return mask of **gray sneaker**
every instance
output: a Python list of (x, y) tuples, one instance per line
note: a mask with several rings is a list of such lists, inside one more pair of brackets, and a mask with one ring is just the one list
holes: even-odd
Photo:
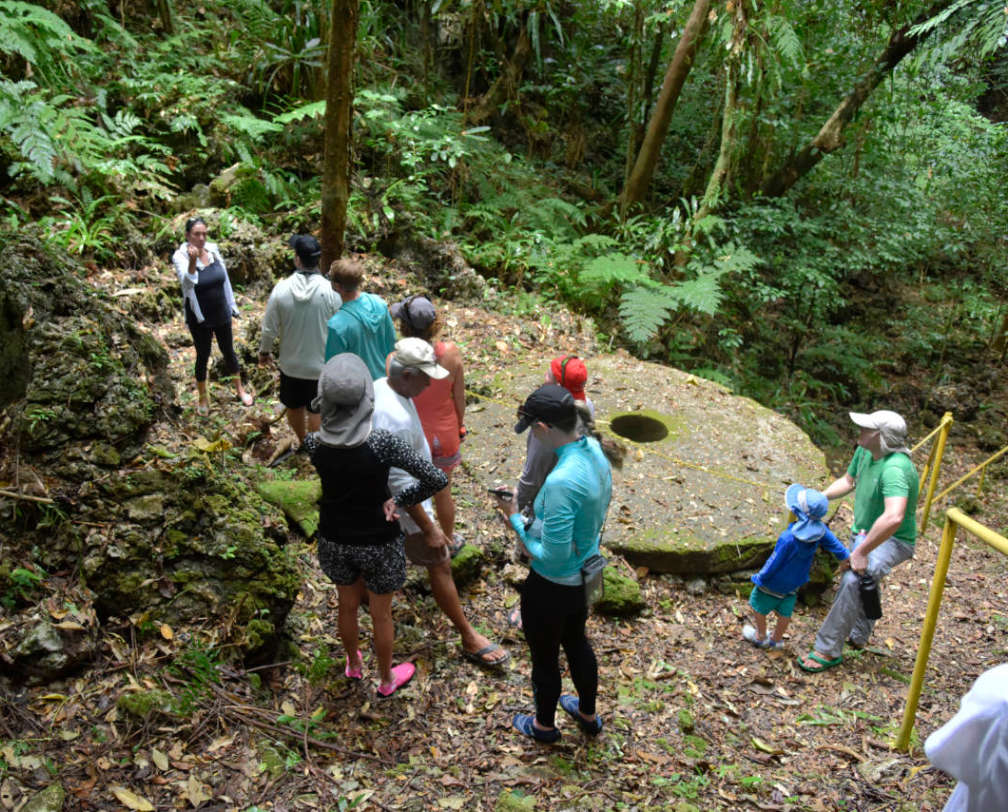
[(742, 633), (742, 637), (754, 646), (763, 649), (768, 647), (770, 642), (769, 637), (761, 639), (755, 627), (747, 623), (743, 626)]

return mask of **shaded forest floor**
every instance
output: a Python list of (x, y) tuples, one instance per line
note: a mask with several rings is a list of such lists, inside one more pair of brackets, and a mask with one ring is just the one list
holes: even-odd
[[(896, 570), (886, 583), (885, 612), (869, 650), (848, 653), (845, 665), (819, 675), (804, 674), (793, 660), (809, 646), (826, 608), (798, 606), (783, 652), (763, 653), (740, 639), (747, 597), (700, 592), (678, 578), (638, 572), (649, 609), (642, 617), (620, 620), (592, 617), (589, 628), (600, 663), (600, 708), (606, 728), (597, 740), (586, 740), (560, 712), (561, 742), (551, 746), (534, 743), (510, 729), (512, 714), (532, 709), (527, 650), (504, 616), (517, 597), (506, 571), (491, 568), (461, 595), (467, 613), (491, 639), (502, 640), (513, 656), (505, 673), (485, 672), (460, 659), (457, 637), (424, 590), (408, 589), (394, 601), (397, 658), (413, 660), (419, 669), (412, 683), (389, 701), (376, 696), (371, 673), (359, 684), (343, 679), (334, 590), (318, 568), (311, 543), (292, 539), (305, 578), (287, 626), (293, 647), (288, 659), (271, 667), (247, 670), (223, 663), (197, 630), (170, 630), (136, 640), (130, 627), (107, 630), (100, 659), (88, 673), (56, 684), (15, 690), (0, 714), (0, 802), (9, 810), (54, 781), (66, 791), (65, 809), (599, 809), (938, 810), (945, 802), (952, 783), (929, 767), (919, 745), (955, 711), (961, 696), (980, 672), (1008, 658), (1008, 564), (979, 543), (963, 539), (955, 551), (910, 754), (890, 750), (902, 715), (940, 535), (934, 523), (919, 543), (916, 560)], [(450, 336), (465, 348), (470, 389), (479, 391), (481, 376), (534, 345), (591, 356), (593, 346), (578, 319), (559, 312), (545, 320), (446, 303)], [(152, 441), (187, 443), (208, 427), (196, 423), (190, 381), (192, 353), (180, 322), (158, 327), (169, 348), (182, 410), (174, 423), (160, 424)], [(485, 497), (485, 476), (468, 460), (455, 478), (463, 534), (479, 547), (507, 536)], [(237, 437), (251, 421), (229, 389), (217, 384), (210, 426)], [(166, 689), (174, 698), (139, 723), (117, 701), (139, 689)], [(1008, 527), (1008, 505), (1000, 481), (989, 481), (978, 518), (1001, 533)], [(984, 456), (952, 441), (941, 480), (950, 483)], [(252, 373), (260, 395), (252, 412), (266, 416), (279, 410), (265, 370)], [(293, 477), (310, 475), (297, 459), (285, 468)], [(249, 323), (259, 318), (261, 305), (245, 312)], [(388, 298), (405, 286), (397, 279)]]

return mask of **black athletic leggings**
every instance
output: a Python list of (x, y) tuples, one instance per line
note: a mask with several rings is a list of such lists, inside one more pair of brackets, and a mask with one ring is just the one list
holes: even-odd
[(222, 324), (211, 326), (191, 320), (187, 320), (187, 324), (191, 333), (196, 351), (195, 376), (196, 382), (204, 382), (207, 378), (207, 369), (212, 347), (212, 338), (216, 336), (218, 346), (223, 356), (225, 364), (224, 375), (232, 375), (240, 373), (241, 368), (233, 346), (232, 324), (230, 320)]
[(560, 697), (562, 684), (559, 663), (559, 648), (563, 647), (578, 696), (580, 710), (589, 716), (594, 715), (598, 684), (598, 669), (596, 657), (585, 633), (585, 626), (588, 616), (583, 585), (567, 586), (555, 583), (531, 571), (523, 586), (521, 601), (521, 612), (524, 635), (529, 646), (532, 660), (532, 678), (536, 709), (536, 717), (541, 725), (551, 728), (554, 724), (556, 707)]

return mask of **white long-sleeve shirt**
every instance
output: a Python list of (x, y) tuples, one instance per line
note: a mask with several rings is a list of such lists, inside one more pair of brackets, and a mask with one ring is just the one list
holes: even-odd
[[(184, 241), (173, 254), (172, 262), (181, 286), (184, 301), (188, 301), (191, 310), (198, 322), (202, 323), (205, 319), (195, 294), (195, 287), (198, 281), (198, 273), (189, 274), (189, 258), (187, 250), (188, 243)], [(204, 249), (211, 255), (211, 263), (218, 260), (224, 270), (225, 279), (223, 288), (227, 304), (232, 315), (237, 316), (239, 313), (225, 264), (216, 243), (207, 242)], [(197, 258), (196, 265), (197, 271), (207, 266)]]

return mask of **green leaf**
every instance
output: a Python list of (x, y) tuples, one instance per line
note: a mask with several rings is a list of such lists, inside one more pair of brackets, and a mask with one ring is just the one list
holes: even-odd
[(623, 293), (620, 303), (619, 311), (623, 326), (630, 340), (640, 344), (651, 339), (668, 318), (675, 304), (674, 300), (652, 287), (641, 286)]

